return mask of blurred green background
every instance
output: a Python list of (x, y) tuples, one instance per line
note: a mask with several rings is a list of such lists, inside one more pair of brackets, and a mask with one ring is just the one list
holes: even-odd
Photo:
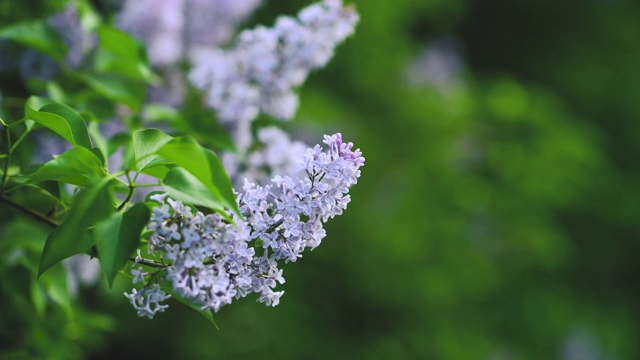
[[(88, 310), (104, 312), (110, 319), (95, 320), (105, 329), (84, 334), (69, 327), (49, 330), (49, 338), (65, 337), (71, 344), (68, 351), (93, 359), (134, 358), (165, 359), (574, 359), (639, 359), (640, 285), (638, 278), (640, 246), (640, 5), (625, 0), (590, 0), (576, 1), (354, 0), (361, 18), (355, 35), (339, 48), (330, 66), (314, 74), (301, 90), (301, 110), (289, 128), (302, 135), (339, 132), (362, 149), (367, 161), (346, 213), (328, 223), (324, 244), (296, 263), (285, 265), (285, 294), (278, 308), (267, 308), (248, 297), (222, 309), (216, 316), (219, 332), (196, 313), (177, 303), (153, 320), (138, 318), (122, 294), (130, 285), (122, 278), (110, 294), (103, 283), (85, 290), (77, 300)], [(271, 0), (257, 12), (251, 23), (272, 23), (277, 14), (293, 14), (310, 1), (284, 2)]]

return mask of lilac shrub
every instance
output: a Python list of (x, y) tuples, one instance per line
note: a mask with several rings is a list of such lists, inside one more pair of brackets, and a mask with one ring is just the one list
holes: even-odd
[(169, 198), (165, 193), (152, 198), (161, 205), (155, 208), (148, 228), (153, 232), (149, 240), (149, 251), (163, 266), (154, 272), (144, 272), (142, 267), (132, 269), (134, 283), (143, 282), (142, 288), (126, 295), (140, 316), (152, 317), (158, 312), (164, 311), (167, 306), (160, 303), (170, 296), (159, 286), (163, 282), (170, 284), (171, 291), (203, 310), (217, 310), (236, 299), (254, 293), (259, 295), (258, 301), (270, 306), (277, 306), (284, 291), (275, 288), (285, 282), (279, 262), (296, 262), (306, 248), (312, 249), (319, 246), (326, 233), (322, 226), (328, 219), (341, 214), (350, 200), (349, 187), (357, 183), (364, 160), (359, 149), (353, 150), (353, 143), (344, 143), (340, 133), (323, 138), (328, 149), (324, 150), (319, 145), (307, 150), (299, 163), (295, 175), (274, 177), (268, 185), (260, 186), (246, 180), (242, 192), (238, 193), (237, 200), (242, 215), (241, 219), (230, 213), (232, 224), (219, 214), (204, 214)]

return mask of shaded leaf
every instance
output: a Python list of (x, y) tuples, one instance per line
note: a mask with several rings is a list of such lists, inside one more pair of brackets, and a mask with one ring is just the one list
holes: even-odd
[(62, 40), (58, 32), (46, 23), (45, 20), (36, 20), (17, 23), (4, 27), (0, 28), (0, 38), (4, 38), (12, 40), (45, 53), (54, 59), (60, 61), (65, 58), (67, 51), (67, 46)]
[(84, 189), (81, 193), (77, 195), (66, 220), (55, 230), (48, 237), (43, 250), (39, 265), (38, 276), (55, 264), (73, 255), (87, 251), (92, 246), (95, 244), (95, 239), (87, 228), (94, 225), (101, 220), (107, 217), (115, 211), (109, 192), (108, 185), (111, 179), (106, 177)]
[(113, 75), (103, 74), (86, 75), (79, 75), (80, 79), (94, 90), (100, 94), (111, 100), (125, 104), (133, 110), (139, 111), (146, 95), (146, 86), (144, 82)]
[(166, 293), (172, 296), (176, 300), (194, 310), (204, 317), (218, 330), (220, 330), (218, 326), (213, 317), (213, 314), (211, 310), (203, 310), (198, 306), (194, 304), (177, 293), (173, 289), (171, 283), (167, 281), (160, 282), (161, 289)]
[[(100, 129), (98, 121), (93, 121), (89, 124), (88, 129), (90, 134), (96, 147), (101, 154), (102, 159), (108, 159), (109, 155), (107, 141), (104, 137)], [(85, 118), (90, 117), (95, 118), (95, 116), (87, 112), (83, 112), (83, 117)]]
[(113, 282), (117, 274), (127, 263), (131, 255), (136, 249), (140, 241), (142, 231), (148, 223), (151, 214), (149, 209), (144, 203), (138, 203), (132, 207), (125, 213), (118, 212), (113, 214), (109, 217), (96, 225), (95, 235), (101, 267), (108, 281), (110, 287), (113, 286)]

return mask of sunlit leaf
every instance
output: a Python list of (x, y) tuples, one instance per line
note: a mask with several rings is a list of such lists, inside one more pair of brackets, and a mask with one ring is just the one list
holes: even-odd
[(133, 144), (136, 162), (136, 167), (139, 171), (143, 170), (146, 166), (150, 165), (153, 161), (158, 159), (158, 155), (153, 155), (165, 144), (172, 140), (174, 138), (157, 129), (136, 130), (133, 134)]
[(163, 181), (164, 187), (172, 198), (190, 204), (204, 206), (222, 213), (224, 209), (224, 203), (217, 197), (193, 175), (183, 168), (176, 167), (169, 171)]
[(191, 174), (205, 186), (213, 196), (221, 202), (226, 207), (239, 215), (239, 211), (230, 181), (218, 157), (209, 150), (202, 147), (192, 138), (187, 137), (182, 138), (177, 138), (169, 142), (160, 148), (157, 153), (166, 159), (181, 167)]
[(94, 152), (88, 149), (80, 147), (76, 147), (69, 150), (38, 168), (33, 174), (29, 175), (27, 181), (30, 183), (37, 183), (49, 180), (53, 180), (83, 186), (95, 179), (107, 175), (102, 162)]
[(70, 143), (75, 146), (92, 147), (87, 128), (83, 119), (79, 114), (69, 107), (63, 104), (57, 103), (51, 103), (49, 100), (32, 96), (27, 102), (25, 108), (25, 118), (33, 121), (52, 130), (64, 138)]

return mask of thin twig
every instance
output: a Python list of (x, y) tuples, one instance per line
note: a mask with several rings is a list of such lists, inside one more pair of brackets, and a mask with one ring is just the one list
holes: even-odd
[(157, 268), (165, 268), (169, 266), (169, 265), (158, 263), (151, 260), (144, 259), (131, 257), (129, 260), (135, 263), (138, 263), (147, 266)]
[[(46, 216), (24, 206), (1, 194), (0, 195), (0, 202), (4, 202), (13, 207), (21, 211), (37, 220), (46, 224), (54, 228), (61, 226), (56, 221)], [(143, 259), (137, 259), (132, 257), (128, 260), (137, 263), (151, 267), (158, 268), (164, 268), (168, 267), (168, 265), (155, 262), (151, 260)], [(88, 255), (94, 257), (98, 257), (97, 250), (93, 247), (88, 251)]]
[(6, 160), (4, 165), (4, 169), (1, 182), (0, 185), (0, 189), (1, 191), (4, 187), (7, 179), (9, 164), (11, 160), (12, 149), (10, 135), (9, 131), (9, 127), (3, 123), (4, 131), (6, 135), (6, 141), (5, 145), (7, 150), (7, 155)]
[(127, 171), (126, 176), (129, 182), (128, 186), (129, 188), (129, 192), (127, 196), (117, 209), (118, 211), (122, 210), (125, 206), (131, 199), (135, 190), (135, 187), (129, 174)]

